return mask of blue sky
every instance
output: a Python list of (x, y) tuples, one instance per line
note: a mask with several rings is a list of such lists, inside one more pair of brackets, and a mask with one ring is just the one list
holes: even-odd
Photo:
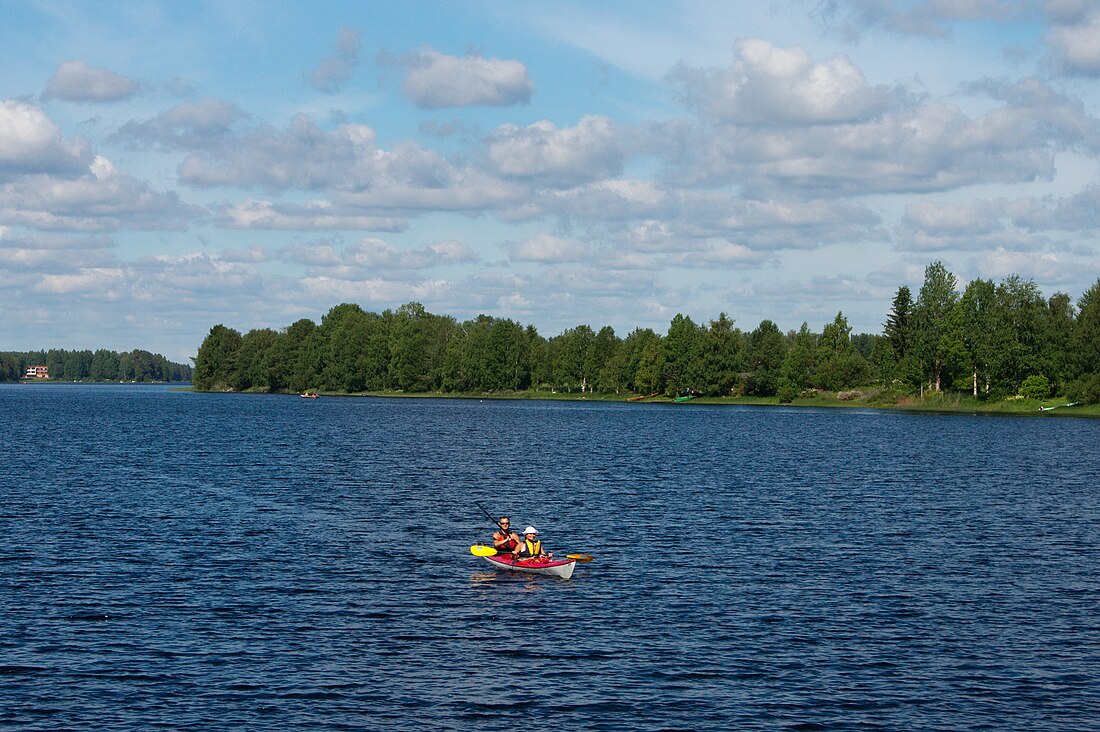
[(806, 321), (816, 330), (842, 310), (857, 331), (879, 332), (897, 286), (919, 287), (926, 264), (939, 258), (964, 282), (1017, 274), (1076, 298), (1100, 276), (1100, 3), (1096, 0), (810, 0), (772, 3), (518, 3), (29, 2), (0, 5), (0, 350), (43, 348), (144, 348), (186, 361), (216, 322), (244, 331), (320, 317), (342, 301), (379, 311), (413, 301), (463, 320), (483, 313), (533, 324), (547, 337), (579, 324), (612, 325), (621, 336), (638, 326), (664, 331), (677, 312), (704, 323), (725, 311), (746, 331), (768, 317), (790, 330)]

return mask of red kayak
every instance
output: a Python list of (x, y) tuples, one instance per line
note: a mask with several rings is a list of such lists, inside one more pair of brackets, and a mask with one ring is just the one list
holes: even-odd
[(568, 580), (574, 572), (576, 561), (571, 559), (563, 560), (521, 559), (513, 559), (509, 555), (503, 556), (483, 556), (482, 558), (489, 562), (498, 569), (560, 577)]

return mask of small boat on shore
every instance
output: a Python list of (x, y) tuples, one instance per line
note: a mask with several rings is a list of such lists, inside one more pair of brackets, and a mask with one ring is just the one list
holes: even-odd
[(569, 579), (573, 574), (577, 561), (572, 559), (562, 560), (522, 559), (514, 559), (509, 556), (482, 556), (497, 569), (558, 577), (564, 579)]

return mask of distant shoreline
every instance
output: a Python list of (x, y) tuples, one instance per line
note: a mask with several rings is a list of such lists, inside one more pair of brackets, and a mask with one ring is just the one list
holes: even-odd
[(71, 385), (75, 384), (94, 385), (178, 385), (191, 385), (190, 381), (129, 381), (107, 380), (62, 380), (40, 379), (21, 379), (10, 381), (0, 381), (0, 384), (45, 385)]
[[(542, 391), (457, 393), (449, 392), (404, 392), (400, 391), (338, 392), (318, 391), (319, 397), (338, 398), (368, 397), (379, 398), (418, 398), (611, 402), (626, 402), (636, 404), (658, 404), (676, 406), (706, 405), (715, 406), (746, 406), (830, 409), (867, 409), (880, 411), (925, 414), (1100, 418), (1100, 404), (1067, 406), (1065, 399), (1034, 400), (1018, 398), (988, 402), (957, 394), (942, 393), (924, 397), (909, 397), (892, 404), (870, 397), (839, 399), (836, 393), (820, 393), (813, 397), (799, 398), (790, 403), (780, 404), (777, 397), (695, 397), (688, 401), (678, 403), (671, 397), (655, 397), (632, 401), (629, 397), (641, 395), (559, 393)], [(273, 392), (259, 390), (204, 392), (191, 388), (186, 390), (200, 393), (239, 394), (269, 394), (279, 396), (299, 396), (296, 392)]]

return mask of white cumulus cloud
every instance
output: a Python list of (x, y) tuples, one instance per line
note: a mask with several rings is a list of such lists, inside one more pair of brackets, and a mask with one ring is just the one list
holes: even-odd
[(147, 230), (180, 229), (202, 214), (201, 209), (183, 203), (176, 192), (156, 192), (146, 183), (118, 170), (105, 158), (97, 156), (82, 176), (70, 178), (55, 178), (45, 175), (25, 176), (17, 181), (0, 186), (0, 220), (9, 224), (44, 230), (61, 230), (90, 232), (129, 229)]
[(399, 217), (388, 217), (364, 215), (356, 210), (337, 208), (332, 202), (325, 200), (311, 201), (301, 204), (290, 203), (280, 204), (267, 200), (245, 199), (222, 208), (216, 220), (219, 227), (230, 229), (279, 230), (347, 230), (400, 231), (406, 229), (406, 219)]
[(146, 145), (162, 149), (203, 149), (219, 144), (230, 132), (234, 124), (248, 116), (236, 105), (226, 101), (210, 97), (204, 97), (198, 101), (182, 103), (149, 120), (127, 122), (116, 133), (115, 137), (138, 147)]
[(78, 102), (112, 102), (128, 99), (138, 91), (139, 85), (130, 78), (109, 70), (91, 67), (81, 60), (63, 61), (49, 82), (42, 96), (46, 99), (54, 98)]
[(255, 186), (273, 190), (292, 188), (304, 189), (361, 185), (375, 177), (381, 152), (377, 147), (374, 129), (362, 124), (347, 124), (330, 131), (322, 129), (308, 116), (296, 115), (285, 132), (265, 126), (228, 139), (218, 148), (186, 156), (179, 169), (181, 180), (191, 185), (206, 186)]
[(1066, 72), (1091, 77), (1100, 76), (1100, 4), (1083, 0), (1050, 0), (1047, 4), (1047, 10), (1052, 19), (1052, 24), (1046, 39), (1049, 47), (1056, 60)]
[(514, 261), (522, 261), (548, 263), (577, 262), (583, 261), (586, 255), (586, 247), (572, 240), (542, 234), (527, 239), (510, 247), (510, 258)]
[(867, 119), (885, 110), (895, 95), (888, 87), (869, 87), (862, 72), (841, 54), (819, 63), (802, 48), (780, 48), (763, 39), (745, 39), (736, 43), (737, 58), (731, 67), (720, 69), (692, 69), (681, 65), (671, 75), (682, 85), (686, 100), (706, 116), (719, 122), (808, 124), (850, 122)]
[(488, 159), (493, 168), (500, 174), (507, 177), (528, 179), (548, 185), (571, 185), (617, 175), (621, 172), (624, 156), (613, 120), (603, 116), (586, 115), (575, 126), (560, 129), (549, 121), (540, 121), (525, 127), (510, 124), (500, 127), (488, 140)]
[(327, 244), (287, 248), (282, 255), (285, 259), (312, 267), (314, 275), (346, 279), (352, 279), (379, 271), (419, 270), (450, 264), (472, 263), (478, 261), (479, 257), (471, 248), (459, 242), (446, 241), (411, 250), (402, 249), (377, 238), (366, 238), (340, 249)]
[[(220, 145), (188, 155), (178, 167), (181, 182), (204, 187), (254, 187), (272, 191), (295, 190), (322, 190), (328, 192), (332, 203), (345, 214), (392, 217), (395, 210), (463, 210), (487, 208), (514, 201), (522, 192), (462, 161), (452, 159), (412, 142), (401, 142), (388, 149), (378, 147), (374, 130), (364, 124), (348, 123), (326, 131), (307, 115), (297, 115), (285, 131), (265, 126), (228, 136)], [(323, 211), (285, 208), (282, 213), (301, 219), (312, 213), (324, 215)], [(286, 218), (263, 217), (274, 228), (292, 228)], [(245, 222), (239, 216), (235, 225)]]
[(17, 100), (0, 100), (0, 181), (7, 175), (42, 173), (74, 173), (86, 168), (91, 161), (91, 150), (87, 143), (79, 138), (71, 140), (65, 139), (59, 127), (37, 107)]
[[(866, 120), (805, 126), (796, 124), (732, 124), (717, 126), (702, 118), (697, 125), (668, 126), (676, 145), (663, 143), (678, 176), (688, 185), (736, 181), (747, 191), (804, 191), (819, 195), (946, 190), (978, 183), (1018, 183), (1051, 178), (1055, 174), (1054, 158), (1057, 150), (1100, 149), (1097, 121), (1087, 114), (1080, 101), (1058, 94), (1035, 79), (1024, 79), (1014, 84), (976, 84), (969, 91), (1000, 99), (1001, 105), (975, 117), (967, 114), (959, 106), (941, 101), (908, 101), (905, 107), (886, 110)], [(658, 125), (657, 135), (666, 130)]]
[(112, 291), (125, 286), (124, 273), (121, 268), (86, 268), (76, 273), (68, 274), (44, 274), (38, 284), (31, 289), (36, 292), (56, 294), (91, 293), (110, 296)]
[(1009, 251), (1002, 248), (968, 259), (968, 268), (980, 276), (991, 279), (1001, 279), (1021, 273), (1028, 273), (1029, 277), (1049, 285), (1063, 285), (1073, 282), (1079, 278), (1079, 261), (1053, 252), (1025, 251)]
[(528, 77), (526, 65), (518, 61), (483, 57), (479, 55), (456, 57), (429, 48), (405, 54), (398, 62), (406, 70), (402, 90), (419, 107), (429, 109), (453, 107), (492, 106), (506, 106), (529, 102), (534, 86)]

